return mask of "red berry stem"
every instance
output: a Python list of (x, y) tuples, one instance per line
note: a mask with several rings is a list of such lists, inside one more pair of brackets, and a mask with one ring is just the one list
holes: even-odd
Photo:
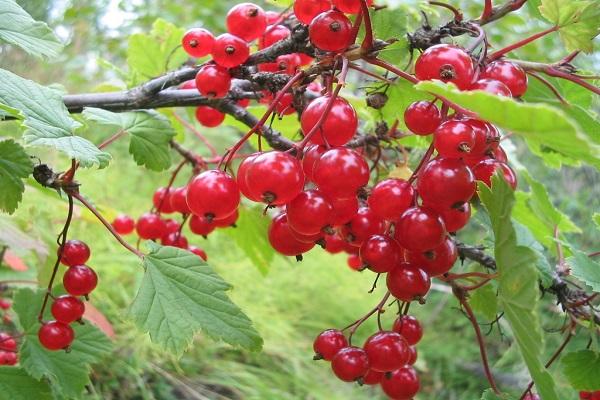
[(522, 47), (528, 44), (549, 34), (555, 32), (559, 30), (559, 26), (554, 26), (543, 31), (537, 33), (531, 36), (499, 50), (489, 55), (488, 60), (492, 61), (497, 59), (512, 51)]
[(353, 336), (357, 329), (376, 312), (382, 312), (384, 306), (391, 295), (392, 294), (388, 291), (377, 305), (364, 316), (341, 330), (344, 331), (350, 329), (348, 339), (350, 345), (351, 345)]
[[(168, 196), (171, 189), (176, 178), (183, 167), (187, 162), (186, 158), (185, 160), (184, 158), (177, 166), (171, 175), (171, 176), (165, 189), (164, 195), (162, 197), (157, 210), (161, 210), (165, 201), (165, 200), (169, 198)], [(156, 207), (152, 207), (151, 212), (152, 212), (156, 211)]]
[(350, 43), (355, 43), (359, 32), (360, 31), (360, 27), (363, 19), (362, 8), (357, 15), (353, 25), (352, 30)]
[(558, 90), (553, 84), (543, 77), (538, 74), (538, 73), (531, 71), (527, 71), (526, 73), (534, 78), (538, 80), (550, 90), (554, 95), (563, 105), (567, 105), (569, 104), (567, 100), (562, 96)]
[(104, 149), (105, 148), (123, 136), (126, 132), (126, 131), (122, 129), (107, 139), (97, 146), (100, 150)]
[(422, 158), (419, 164), (412, 174), (408, 181), (408, 182), (412, 183), (417, 178), (420, 171), (428, 162), (435, 150), (435, 148), (433, 143), (433, 141)]
[(386, 83), (389, 84), (393, 84), (393, 82), (380, 75), (373, 72), (367, 70), (359, 66), (354, 63), (350, 63), (349, 66), (350, 69), (355, 70), (361, 72), (361, 73), (369, 76)]
[(57, 256), (47, 288), (38, 317), (38, 321), (42, 323), (44, 312), (51, 294), (52, 289), (58, 270), (62, 256), (64, 245), (67, 239), (67, 234), (72, 220), (74, 203), (73, 202), (73, 193), (67, 193), (68, 205), (68, 211), (66, 220), (62, 230), (58, 236), (57, 240), (58, 248)]
[(207, 138), (192, 125), (184, 119), (180, 117), (177, 113), (173, 113), (174, 118), (195, 135), (199, 139), (200, 139), (209, 150), (213, 158), (217, 157), (219, 156), (218, 152), (214, 146), (210, 142)]
[(456, 22), (460, 22), (463, 20), (463, 16), (462, 12), (453, 6), (449, 4), (441, 2), (435, 1), (429, 1), (429, 4), (445, 8), (451, 11), (454, 15), (454, 21)]
[(362, 18), (364, 19), (365, 36), (361, 45), (361, 48), (366, 55), (373, 47), (374, 39), (371, 20), (368, 7), (367, 0), (360, 0)]
[(488, 20), (489, 18), (492, 14), (493, 8), (493, 1), (491, 0), (485, 0), (484, 4), (484, 8), (481, 16), (480, 19), (481, 22)]
[[(144, 258), (144, 254), (139, 251), (126, 242), (114, 229), (110, 223), (105, 219), (99, 211), (78, 192), (70, 193), (70, 199), (71, 196), (81, 202), (109, 231), (117, 240), (121, 245), (134, 254), (140, 258)], [(72, 204), (72, 198), (71, 201)]]

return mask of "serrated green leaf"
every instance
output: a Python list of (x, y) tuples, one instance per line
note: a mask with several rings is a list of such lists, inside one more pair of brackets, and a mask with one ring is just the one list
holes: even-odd
[(591, 258), (587, 256), (587, 254), (572, 246), (568, 246), (574, 256), (567, 258), (566, 262), (571, 267), (571, 275), (577, 278), (593, 289), (596, 292), (600, 293), (600, 264), (595, 261)]
[(30, 54), (37, 56), (56, 57), (62, 49), (63, 45), (48, 26), (43, 22), (36, 21), (22, 8), (14, 0), (0, 0), (0, 40), (18, 46)]
[(581, 160), (600, 169), (600, 146), (589, 141), (585, 135), (581, 133), (577, 124), (560, 110), (546, 104), (540, 104), (520, 103), (510, 99), (479, 91), (459, 91), (453, 84), (447, 84), (437, 81), (423, 81), (416, 85), (417, 89), (439, 95), (475, 113), (481, 118), (524, 138), (532, 152), (541, 157), (544, 161), (551, 160), (551, 165), (556, 166), (556, 161), (562, 161), (576, 166)]
[(171, 159), (169, 141), (176, 135), (167, 118), (158, 112), (151, 110), (145, 110), (123, 113), (115, 113), (96, 108), (86, 108), (83, 112), (84, 117), (99, 124), (114, 126), (131, 135), (129, 151), (138, 165), (143, 165), (148, 168), (155, 171), (161, 171), (170, 167), (171, 163)]
[(596, 391), (600, 390), (600, 353), (589, 350), (580, 350), (582, 351), (572, 352), (564, 356), (561, 362), (563, 367), (563, 371), (569, 382), (574, 389), (581, 391)]
[(517, 245), (528, 248), (534, 252), (536, 256), (535, 265), (537, 269), (542, 286), (548, 287), (553, 283), (554, 277), (554, 270), (544, 255), (544, 248), (535, 238), (530, 230), (524, 225), (517, 221), (513, 221), (513, 226), (514, 224), (517, 240)]
[(262, 340), (249, 319), (229, 298), (225, 292), (232, 288), (204, 262), (197, 256), (189, 252), (173, 247), (164, 247), (152, 242), (147, 242), (150, 252), (144, 259), (145, 274), (140, 288), (131, 306), (130, 313), (136, 323), (144, 332), (148, 332), (152, 340), (172, 352), (180, 355), (190, 343), (195, 333), (201, 330), (213, 338), (251, 350), (259, 350), (262, 346)]
[(407, 36), (408, 26), (408, 15), (404, 9), (388, 7), (371, 13), (371, 20), (373, 28), (373, 33), (376, 38), (392, 43), (377, 53), (380, 58), (395, 65), (407, 65), (410, 56), (409, 45)]
[(81, 137), (72, 135), (76, 129), (81, 125), (71, 118), (62, 100), (62, 96), (55, 91), (40, 85), (34, 82), (20, 77), (8, 71), (0, 69), (0, 108), (7, 110), (18, 110), (20, 114), (14, 115), (23, 120), (23, 124), (27, 129), (23, 136), (26, 143), (32, 145), (49, 146), (67, 154), (71, 158), (77, 159), (82, 167), (89, 167), (96, 164), (101, 168), (106, 167), (110, 159), (110, 154), (101, 151), (91, 142)]
[(31, 160), (20, 145), (12, 140), (0, 141), (0, 186), (3, 190), (0, 190), (0, 210), (10, 213), (14, 212), (22, 198), (25, 187), (24, 186), (23, 180), (31, 174), (33, 167)]
[(596, 1), (580, 0), (543, 0), (539, 10), (544, 17), (559, 28), (559, 33), (568, 51), (582, 50), (590, 53), (593, 49), (593, 44), (592, 40), (600, 33), (600, 2)]
[(266, 275), (273, 260), (275, 253), (267, 238), (267, 234), (270, 220), (264, 216), (260, 208), (250, 208), (240, 207), (239, 212), (239, 217), (235, 228), (229, 228), (224, 231), (246, 255), (263, 275)]
[[(98, 361), (111, 350), (112, 345), (106, 336), (99, 330), (91, 324), (80, 325), (76, 324), (72, 325), (75, 332), (75, 339), (69, 353), (62, 351), (49, 351), (42, 347), (37, 336), (40, 325), (37, 318), (38, 313), (41, 306), (45, 290), (20, 289), (15, 296), (13, 308), (17, 315), (24, 334), (23, 340), (19, 352), (22, 367), (34, 378), (38, 380), (44, 378), (49, 380), (53, 392), (56, 398), (66, 399), (79, 398), (89, 381), (90, 364)], [(46, 320), (50, 319), (49, 307), (46, 307)]]
[(50, 388), (47, 383), (34, 379), (21, 368), (2, 366), (0, 369), (0, 400), (52, 400), (52, 396)]
[(492, 189), (480, 182), (479, 187), (479, 196), (489, 214), (494, 234), (495, 245), (494, 253), (498, 270), (498, 300), (506, 319), (510, 325), (519, 349), (540, 394), (546, 400), (559, 400), (553, 380), (541, 361), (543, 342), (538, 305), (539, 292), (538, 281), (538, 273), (534, 267), (537, 257), (536, 252), (529, 248), (518, 244), (516, 229), (510, 217), (515, 200), (514, 191), (502, 177), (495, 175), (492, 179)]
[(495, 287), (490, 282), (482, 287), (477, 289), (470, 294), (469, 303), (473, 309), (475, 311), (481, 314), (489, 321), (495, 320), (497, 316), (498, 310), (496, 291)]

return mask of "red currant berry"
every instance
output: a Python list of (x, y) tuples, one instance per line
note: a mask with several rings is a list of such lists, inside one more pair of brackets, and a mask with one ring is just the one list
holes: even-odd
[(240, 164), (238, 168), (237, 177), (237, 183), (241, 193), (247, 198), (253, 201), (259, 202), (261, 200), (260, 196), (255, 196), (252, 192), (247, 183), (248, 172), (250, 168), (254, 161), (261, 153), (254, 153), (245, 158)]
[(83, 302), (75, 296), (64, 295), (55, 299), (51, 307), (51, 313), (57, 321), (64, 324), (68, 324), (81, 319), (85, 311), (85, 306)]
[(359, 247), (370, 237), (374, 235), (380, 235), (384, 233), (386, 228), (385, 222), (377, 216), (367, 207), (363, 207), (358, 210), (356, 215), (342, 228), (343, 234), (347, 241), (353, 245)]
[(368, 338), (368, 339), (363, 347), (368, 357), (371, 370), (382, 372), (389, 372), (397, 369), (403, 366), (407, 363), (409, 357), (408, 348), (409, 347), (405, 339), (399, 333), (387, 331), (383, 331), (375, 334)]
[(4, 310), (8, 310), (11, 308), (12, 304), (11, 300), (7, 299), (4, 299), (0, 298), (0, 309)]
[(593, 395), (593, 393), (592, 392), (582, 391), (580, 392), (579, 393), (579, 398), (583, 400), (591, 400)]
[(285, 206), (289, 225), (296, 232), (306, 235), (312, 235), (320, 233), (324, 229), (328, 227), (333, 223), (334, 213), (333, 207), (327, 198), (317, 190), (308, 190), (301, 193)]
[(0, 352), (0, 365), (7, 365), (12, 366), (17, 364), (18, 362), (18, 357), (17, 353), (13, 352)]
[(246, 98), (241, 99), (237, 100), (237, 105), (243, 108), (247, 108), (248, 107), (250, 103), (250, 99)]
[(183, 187), (175, 188), (171, 189), (170, 194), (170, 205), (172, 210), (179, 213), (184, 214), (188, 214), (191, 212), (187, 204), (186, 199), (187, 191), (187, 187)]
[(186, 237), (178, 232), (172, 232), (167, 235), (163, 236), (161, 240), (162, 245), (176, 247), (184, 249), (188, 249), (188, 241)]
[[(210, 64), (202, 67), (196, 75), (195, 80), (198, 91), (204, 96), (214, 98), (220, 98), (226, 96), (230, 89), (231, 85), (231, 77), (228, 70), (222, 66), (218, 65)], [(196, 115), (198, 118), (198, 111)]]
[(511, 91), (513, 96), (518, 97), (522, 96), (526, 92), (528, 85), (528, 79), (524, 70), (519, 66), (511, 62), (499, 60), (501, 61), (495, 61), (489, 64), (480, 75), (481, 78), (495, 79), (505, 84)]
[(307, 180), (311, 181), (313, 180), (314, 168), (321, 155), (328, 149), (324, 146), (318, 145), (311, 145), (305, 150), (302, 161), (302, 165), (305, 176)]
[(422, 299), (426, 295), (430, 288), (431, 282), (427, 273), (423, 270), (419, 268), (411, 266), (407, 264), (403, 264), (388, 273), (387, 276), (386, 282), (388, 289), (395, 298), (402, 301), (409, 302)]
[(423, 330), (421, 325), (417, 319), (413, 316), (407, 315), (402, 315), (396, 319), (393, 325), (393, 331), (399, 334), (407, 341), (408, 345), (413, 346), (417, 344), (421, 339), (423, 335)]
[(469, 90), (481, 90), (498, 96), (511, 98), (512, 94), (509, 88), (503, 83), (497, 80), (493, 79), (478, 79), (472, 86)]
[(331, 235), (325, 235), (325, 249), (328, 253), (332, 254), (336, 254), (342, 252), (346, 247), (346, 243), (340, 236), (337, 232)]
[(265, 32), (259, 39), (259, 49), (263, 49), (285, 39), (291, 35), (291, 32), (286, 26), (277, 24), (278, 25), (271, 25), (267, 27)]
[(164, 235), (166, 231), (166, 227), (165, 222), (161, 219), (159, 215), (152, 213), (146, 213), (140, 216), (136, 224), (136, 231), (140, 238), (145, 239), (159, 239)]
[(363, 269), (363, 265), (361, 260), (359, 256), (356, 254), (350, 254), (347, 259), (347, 264), (352, 270), (359, 271)]
[[(289, 54), (278, 56), (275, 62), (276, 66), (276, 72), (284, 73), (290, 75), (295, 74), (297, 69), (301, 64), (300, 56), (296, 53), (291, 53), (293, 54)], [(291, 104), (292, 95), (289, 93), (289, 103)], [(288, 111), (287, 115), (293, 113)], [(279, 115), (282, 113), (278, 111)]]
[(468, 156), (475, 145), (475, 135), (472, 126), (460, 120), (450, 120), (441, 124), (434, 133), (434, 145), (440, 156), (447, 158), (459, 158)]
[(379, 182), (373, 189), (368, 199), (369, 208), (380, 218), (390, 221), (394, 221), (413, 204), (414, 196), (414, 190), (411, 184), (401, 179), (389, 178)]
[(388, 236), (378, 235), (373, 235), (363, 242), (360, 248), (360, 256), (363, 263), (366, 264), (369, 269), (377, 273), (385, 273), (390, 271), (398, 265), (401, 259), (402, 252), (400, 247), (395, 240)]
[(444, 222), (445, 227), (448, 232), (456, 232), (463, 228), (468, 222), (471, 216), (471, 207), (470, 203), (466, 202), (459, 206), (453, 206), (455, 207), (441, 209), (439, 208), (435, 208)]
[(189, 222), (189, 227), (191, 232), (197, 235), (204, 236), (204, 237), (210, 234), (216, 227), (214, 223), (214, 220), (210, 221), (204, 216), (192, 215)]
[(414, 207), (407, 210), (400, 218), (396, 226), (395, 238), (401, 246), (411, 251), (424, 251), (432, 249), (441, 244), (445, 238), (446, 232), (443, 222), (438, 214), (433, 209), (422, 207)]
[(385, 375), (381, 382), (381, 386), (383, 390), (390, 398), (400, 400), (410, 400), (417, 394), (420, 388), (420, 382), (417, 374), (413, 368), (409, 366), (406, 366), (392, 372), (390, 376)]
[(335, 329), (329, 329), (320, 333), (315, 340), (313, 344), (313, 348), (315, 352), (315, 359), (325, 359), (323, 360), (331, 361), (336, 354), (342, 349), (348, 346), (348, 342), (342, 331)]
[(369, 369), (369, 360), (367, 354), (363, 349), (356, 347), (345, 347), (336, 354), (332, 360), (331, 366), (334, 373), (340, 380), (348, 382), (356, 381), (366, 375)]
[(213, 220), (214, 227), (215, 226), (219, 228), (225, 228), (229, 227), (234, 226), (239, 217), (239, 212), (237, 209), (235, 212), (226, 217), (221, 219), (217, 219)]
[(309, 26), (309, 36), (310, 40), (314, 46), (323, 51), (340, 52), (344, 50), (351, 44), (352, 34), (352, 23), (342, 12), (331, 10), (317, 15), (311, 22)]
[(437, 106), (432, 102), (424, 101), (417, 101), (408, 106), (404, 113), (404, 120), (407, 128), (417, 135), (428, 135), (433, 133), (438, 127), (442, 121), (441, 113)]
[(175, 212), (171, 206), (170, 197), (173, 189), (169, 188), (161, 187), (154, 192), (153, 199), (153, 204), (158, 213), (162, 213), (169, 214)]
[(308, 235), (302, 234), (295, 231), (292, 227), (288, 225), (293, 236), (300, 242), (313, 245), (323, 240), (324, 234), (320, 232), (316, 234)]
[(182, 46), (189, 56), (194, 57), (203, 57), (209, 55), (212, 50), (214, 39), (212, 33), (205, 29), (201, 28), (194, 28), (186, 32), (182, 39)]
[(275, 110), (279, 116), (283, 116), (292, 114), (296, 111), (293, 104), (294, 96), (290, 93), (284, 93), (276, 105)]
[(55, 321), (51, 321), (43, 324), (38, 331), (38, 337), (40, 342), (46, 349), (55, 351), (56, 350), (64, 349), (71, 345), (74, 339), (74, 332), (71, 327), (62, 323)]
[(444, 44), (440, 44), (427, 48), (417, 60), (415, 66), (415, 71), (416, 77), (420, 80), (428, 80), (437, 79), (446, 82), (452, 82), (460, 89), (464, 90), (468, 89), (471, 85), (474, 73), (474, 69), (473, 62), (469, 54), (462, 49), (452, 45)]
[(225, 114), (220, 112), (216, 109), (209, 106), (200, 106), (196, 108), (195, 115), (198, 122), (202, 125), (209, 128), (217, 127), (223, 122), (225, 118)]
[(202, 260), (207, 261), (207, 256), (206, 252), (202, 249), (198, 247), (194, 246), (189, 246), (187, 250), (198, 256), (202, 259)]
[(454, 241), (448, 236), (441, 245), (431, 250), (424, 252), (408, 252), (408, 262), (413, 265), (417, 265), (425, 271), (431, 277), (439, 276), (445, 274), (452, 268), (458, 257), (458, 252)]
[(331, 2), (328, 0), (294, 0), (294, 13), (298, 20), (304, 24), (309, 25), (314, 18), (318, 15), (330, 9), (331, 7)]
[(113, 221), (111, 225), (119, 235), (126, 235), (132, 233), (135, 228), (135, 221), (130, 216), (123, 214), (119, 214)]
[(280, 20), (282, 19), (280, 13), (276, 11), (266, 11), (265, 13), (267, 21), (268, 24), (272, 24), (276, 23)]
[(292, 232), (287, 221), (287, 217), (284, 212), (273, 219), (269, 228), (268, 234), (269, 242), (274, 249), (281, 254), (288, 256), (298, 256), (310, 250), (314, 247), (314, 243), (305, 243), (297, 239)]
[(368, 183), (369, 177), (369, 166), (363, 157), (355, 151), (347, 148), (333, 148), (324, 153), (316, 164), (314, 170), (314, 181), (317, 185), (330, 199), (341, 198), (347, 198), (356, 196), (357, 191)]
[(91, 252), (87, 244), (81, 241), (77, 240), (67, 240), (62, 248), (61, 259), (61, 263), (70, 267), (83, 264), (89, 260)]
[(464, 119), (463, 122), (469, 125), (473, 129), (474, 135), (474, 145), (466, 158), (481, 157), (485, 154), (488, 149), (488, 139), (490, 135), (489, 128), (489, 124), (483, 121), (469, 118), (470, 119)]
[(17, 344), (14, 338), (10, 335), (4, 332), (0, 332), (0, 350), (2, 351), (9, 352), (13, 352), (17, 350)]
[(165, 221), (164, 219), (165, 226), (165, 230), (163, 236), (163, 237), (171, 233), (174, 233), (179, 231), (181, 226), (178, 222), (173, 219), (166, 219)]
[(95, 272), (89, 267), (85, 265), (78, 265), (70, 268), (66, 271), (63, 277), (63, 285), (68, 294), (75, 296), (85, 296), (91, 293), (97, 287), (98, 278)]
[(212, 52), (213, 60), (219, 65), (226, 68), (231, 68), (236, 67), (244, 63), (249, 58), (250, 50), (247, 42), (241, 38), (228, 33), (217, 36), (213, 45)]
[(469, 168), (460, 159), (438, 158), (429, 162), (419, 174), (417, 189), (420, 196), (425, 204), (443, 208), (463, 205), (464, 202), (468, 202), (475, 193), (476, 189), (475, 177)]
[(492, 151), (492, 157), (496, 160), (500, 162), (508, 163), (508, 157), (506, 153), (502, 147), (498, 146), (497, 148)]
[(188, 190), (186, 200), (191, 212), (197, 215), (206, 217), (210, 220), (224, 218), (235, 212), (240, 202), (240, 193), (236, 181), (228, 174), (219, 170), (208, 170), (196, 176), (188, 185)]
[(195, 79), (190, 80), (186, 81), (180, 85), (179, 89), (197, 89)]
[(418, 358), (418, 354), (417, 350), (415, 346), (409, 346), (409, 359), (407, 363), (407, 365), (414, 365), (416, 362)]
[[(361, 9), (361, 0), (333, 0), (333, 5), (340, 11), (344, 13), (351, 14), (358, 14)], [(373, 4), (373, 0), (367, 0), (367, 5), (370, 6)]]
[(231, 8), (227, 15), (226, 20), (227, 28), (230, 33), (247, 41), (251, 41), (256, 39), (264, 33), (267, 26), (267, 20), (266, 15), (263, 9), (257, 5), (252, 3), (241, 3)]
[[(354, 109), (345, 99), (337, 96), (333, 102), (331, 110), (317, 131), (312, 134), (309, 140), (312, 143), (323, 145), (327, 143), (331, 146), (340, 146), (345, 144), (355, 135), (358, 125), (358, 118)], [(326, 110), (328, 104), (331, 100), (331, 96), (322, 96), (312, 101), (306, 108), (301, 116), (301, 127), (304, 135), (308, 135), (317, 124)]]
[(273, 205), (282, 205), (292, 200), (302, 191), (304, 184), (304, 176), (301, 164), (298, 159), (287, 153), (276, 151), (272, 151), (258, 155), (249, 167), (246, 176), (246, 182), (253, 198), (260, 198), (263, 202)]
[(365, 376), (363, 376), (362, 380), (362, 384), (369, 385), (375, 385), (380, 383), (384, 376), (383, 372), (376, 371), (372, 369), (369, 369), (369, 370)]
[(488, 159), (480, 162), (473, 168), (473, 172), (477, 180), (484, 182), (487, 186), (491, 187), (491, 179), (494, 174), (497, 171), (501, 172), (508, 183), (514, 190), (517, 186), (517, 179), (516, 175), (512, 169), (508, 164), (492, 159)]
[(355, 196), (347, 198), (338, 198), (330, 199), (334, 209), (334, 216), (333, 225), (343, 225), (351, 221), (358, 212), (359, 208), (358, 198)]

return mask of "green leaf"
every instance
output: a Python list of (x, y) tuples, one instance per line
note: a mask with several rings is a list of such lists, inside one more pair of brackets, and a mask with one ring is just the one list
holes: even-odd
[(30, 54), (37, 56), (56, 57), (62, 49), (63, 45), (48, 26), (42, 22), (36, 21), (22, 8), (14, 0), (0, 0), (0, 40), (18, 46)]
[(495, 287), (490, 283), (489, 283), (471, 292), (469, 305), (470, 304), (474, 311), (480, 313), (489, 321), (495, 320), (497, 316), (498, 310), (496, 291)]
[(269, 243), (267, 236), (270, 220), (263, 215), (262, 210), (258, 207), (251, 208), (239, 207), (239, 217), (235, 228), (229, 228), (224, 231), (247, 256), (263, 275), (267, 274), (275, 255), (275, 251)]
[(171, 163), (171, 159), (169, 141), (175, 136), (175, 132), (166, 117), (155, 111), (145, 110), (123, 113), (115, 113), (100, 109), (94, 108), (86, 108), (83, 113), (84, 117), (99, 124), (114, 126), (131, 135), (129, 151), (138, 165), (142, 165), (154, 171), (161, 171), (170, 167)]
[(553, 24), (559, 28), (559, 33), (568, 51), (582, 50), (589, 53), (593, 51), (593, 44), (592, 40), (600, 33), (600, 2), (592, 0), (542, 0), (542, 4), (539, 8), (542, 15)]
[(541, 282), (544, 287), (549, 287), (553, 283), (555, 271), (546, 258), (544, 254), (544, 248), (535, 238), (530, 230), (524, 225), (516, 221), (513, 221), (517, 237), (517, 245), (528, 248), (534, 252), (536, 256), (535, 265), (539, 273), (539, 277)]
[[(37, 336), (40, 325), (37, 316), (43, 300), (45, 290), (20, 289), (14, 297), (14, 308), (24, 333), (23, 341), (19, 350), (20, 354), (21, 364), (28, 374), (39, 380), (43, 378), (48, 379), (55, 397), (64, 399), (79, 398), (85, 388), (89, 383), (90, 364), (97, 362), (110, 351), (112, 346), (109, 340), (102, 332), (92, 325), (87, 323), (84, 325), (72, 324), (76, 338), (72, 345), (69, 353), (62, 351), (49, 351), (42, 347)], [(51, 319), (48, 306), (46, 312), (46, 320)]]
[(453, 84), (447, 84), (437, 81), (423, 81), (416, 85), (417, 89), (439, 95), (473, 112), (483, 119), (524, 138), (532, 152), (541, 157), (552, 166), (560, 166), (560, 162), (567, 162), (572, 165), (577, 165), (581, 160), (600, 169), (600, 146), (590, 142), (586, 135), (582, 134), (577, 124), (562, 111), (546, 104), (540, 104), (520, 103), (510, 99), (479, 91), (460, 92)]
[(0, 141), (0, 186), (3, 190), (0, 190), (0, 210), (10, 213), (14, 212), (22, 198), (23, 193), (25, 188), (22, 180), (28, 177), (32, 173), (33, 165), (29, 157), (21, 146), (12, 140)]
[(580, 391), (596, 391), (600, 390), (600, 353), (589, 350), (580, 350), (582, 351), (572, 352), (564, 356), (561, 361), (564, 373), (573, 388)]
[(587, 256), (587, 254), (572, 246), (568, 246), (574, 256), (567, 258), (566, 262), (571, 268), (571, 275), (576, 277), (590, 287), (596, 292), (600, 293), (600, 264), (596, 262), (591, 258)]
[(492, 179), (492, 190), (481, 182), (479, 186), (479, 195), (489, 215), (495, 238), (495, 246), (494, 253), (498, 270), (498, 300), (506, 318), (512, 329), (518, 347), (540, 394), (544, 400), (559, 400), (553, 380), (541, 361), (543, 342), (538, 305), (539, 294), (538, 279), (538, 273), (534, 266), (537, 258), (536, 252), (528, 247), (518, 245), (516, 229), (510, 217), (515, 200), (514, 192), (502, 177), (495, 175)]
[(82, 167), (88, 167), (96, 164), (101, 168), (107, 166), (110, 159), (110, 154), (101, 151), (91, 142), (81, 137), (72, 135), (75, 130), (81, 125), (71, 118), (62, 100), (62, 96), (55, 91), (40, 85), (34, 82), (20, 77), (8, 71), (0, 69), (0, 109), (9, 110), (19, 110), (17, 117), (23, 120), (23, 124), (27, 128), (23, 137), (26, 143), (30, 145), (36, 145), (49, 146), (65, 153), (71, 158), (77, 159)]
[(407, 36), (408, 26), (408, 16), (404, 9), (388, 7), (371, 13), (371, 20), (373, 28), (373, 33), (376, 38), (390, 42), (391, 44), (379, 52), (379, 57), (395, 65), (407, 65), (410, 54)]
[(51, 390), (47, 383), (38, 381), (30, 376), (21, 368), (2, 366), (0, 369), (0, 400), (52, 400)]
[(145, 274), (140, 288), (131, 306), (131, 314), (137, 325), (144, 331), (149, 333), (152, 340), (172, 352), (180, 355), (190, 343), (195, 333), (200, 329), (215, 339), (221, 339), (232, 345), (238, 345), (249, 350), (260, 350), (263, 341), (249, 319), (228, 297), (226, 293), (231, 287), (204, 262), (197, 256), (189, 252), (173, 247), (164, 247), (148, 241), (150, 252), (144, 259)]
[(599, 227), (600, 229), (600, 213), (594, 213), (592, 218), (597, 227)]
[(127, 61), (134, 84), (147, 79), (161, 75), (166, 72), (171, 68), (182, 64), (189, 58), (181, 47), (181, 39), (185, 31), (162, 19), (157, 19), (154, 24), (152, 31), (148, 34), (139, 33), (130, 36), (127, 54)]

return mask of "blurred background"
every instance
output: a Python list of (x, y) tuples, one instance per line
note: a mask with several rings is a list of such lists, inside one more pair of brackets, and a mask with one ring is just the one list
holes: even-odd
[[(371, 309), (379, 301), (381, 290), (368, 295), (374, 276), (370, 272), (359, 273), (347, 267), (345, 255), (332, 256), (316, 248), (300, 263), (270, 253), (258, 268), (242, 250), (239, 235), (218, 231), (207, 240), (198, 237), (191, 241), (207, 251), (210, 263), (234, 288), (229, 295), (251, 318), (265, 341), (263, 353), (251, 354), (200, 336), (180, 360), (156, 347), (125, 317), (143, 272), (136, 259), (119, 246), (89, 214), (78, 210), (71, 236), (89, 243), (92, 249), (91, 265), (99, 272), (100, 284), (91, 301), (106, 317), (115, 332), (113, 355), (94, 367), (87, 399), (302, 399), (329, 400), (383, 398), (379, 389), (341, 383), (330, 372), (328, 363), (312, 361), (312, 340), (322, 329), (344, 327)], [(67, 46), (58, 60), (40, 61), (15, 49), (0, 47), (0, 67), (70, 93), (126, 89), (128, 35), (149, 32), (158, 17), (184, 29), (203, 26), (218, 34), (224, 31), (225, 12), (238, 1), (226, 0), (181, 1), (145, 0), (18, 0), (36, 19), (47, 21)], [(410, 311), (422, 321), (426, 334), (418, 347), (419, 359), (417, 363), (423, 388), (417, 399), (479, 399), (486, 385), (472, 328), (451, 293), (443, 285), (437, 285), (424, 306), (413, 306)], [(512, 143), (511, 160), (524, 166), (532, 176), (546, 185), (556, 206), (571, 217), (584, 233), (572, 235), (572, 240), (582, 248), (597, 251), (600, 236), (590, 217), (600, 210), (600, 175), (588, 167), (548, 169), (518, 141)], [(106, 170), (83, 170), (77, 175), (83, 190), (108, 217), (123, 212), (136, 217), (150, 208), (153, 190), (166, 184), (170, 173), (155, 173), (136, 166), (127, 153), (126, 143), (117, 143), (109, 148), (114, 160)], [(56, 193), (30, 185), (14, 218), (0, 217), (1, 222), (14, 224), (48, 245), (47, 253), (54, 253), (53, 243), (62, 223), (66, 203)], [(530, 378), (503, 322), (492, 325), (484, 313), (478, 313), (500, 387), (519, 394)], [(535, 0), (529, 6), (489, 27), (491, 43), (507, 44), (545, 26), (531, 15), (537, 12)], [(518, 54), (523, 60), (556, 61), (566, 54), (553, 37), (523, 48)], [(543, 327), (550, 333), (546, 348), (550, 355), (561, 340), (559, 329), (564, 322), (549, 297), (542, 302), (544, 313)], [(233, 128), (206, 129), (198, 126), (222, 151), (236, 140)], [(418, 11), (422, 2), (394, 0), (387, 3), (407, 10), (409, 29), (416, 29), (422, 21)], [(487, 245), (485, 229), (476, 218), (460, 237), (463, 242)], [(36, 278), (36, 269), (49, 267), (33, 255), (24, 254), (30, 270), (17, 274), (21, 278)], [(480, 1), (449, 1), (464, 10), (466, 17), (475, 18), (481, 11)], [(444, 10), (425, 6), (433, 26), (451, 18)], [(96, 144), (111, 133), (106, 128), (94, 127), (85, 132)], [(576, 399), (558, 370), (554, 370), (563, 399)], [(67, 169), (67, 160), (40, 150), (44, 162)], [(371, 320), (358, 331), (357, 344), (377, 329)], [(581, 56), (576, 63), (586, 70), (599, 61), (589, 56)], [(1, 136), (18, 134), (13, 122), (0, 125)], [(185, 144), (204, 154), (201, 143), (181, 133)], [(266, 231), (267, 221), (253, 218), (256, 230), (248, 229), (247, 234)], [(271, 4), (259, 3), (267, 9), (284, 10), (286, 5), (274, 0)], [(192, 110), (177, 110), (178, 114), (193, 123)], [(0, 278), (17, 275), (2, 266)], [(351, 93), (359, 102), (364, 93), (357, 87)], [(391, 327), (394, 315), (384, 315), (384, 323)], [(456, 271), (470, 267), (457, 265)], [(570, 346), (583, 346), (575, 340)], [(588, 106), (597, 107), (597, 99)]]

